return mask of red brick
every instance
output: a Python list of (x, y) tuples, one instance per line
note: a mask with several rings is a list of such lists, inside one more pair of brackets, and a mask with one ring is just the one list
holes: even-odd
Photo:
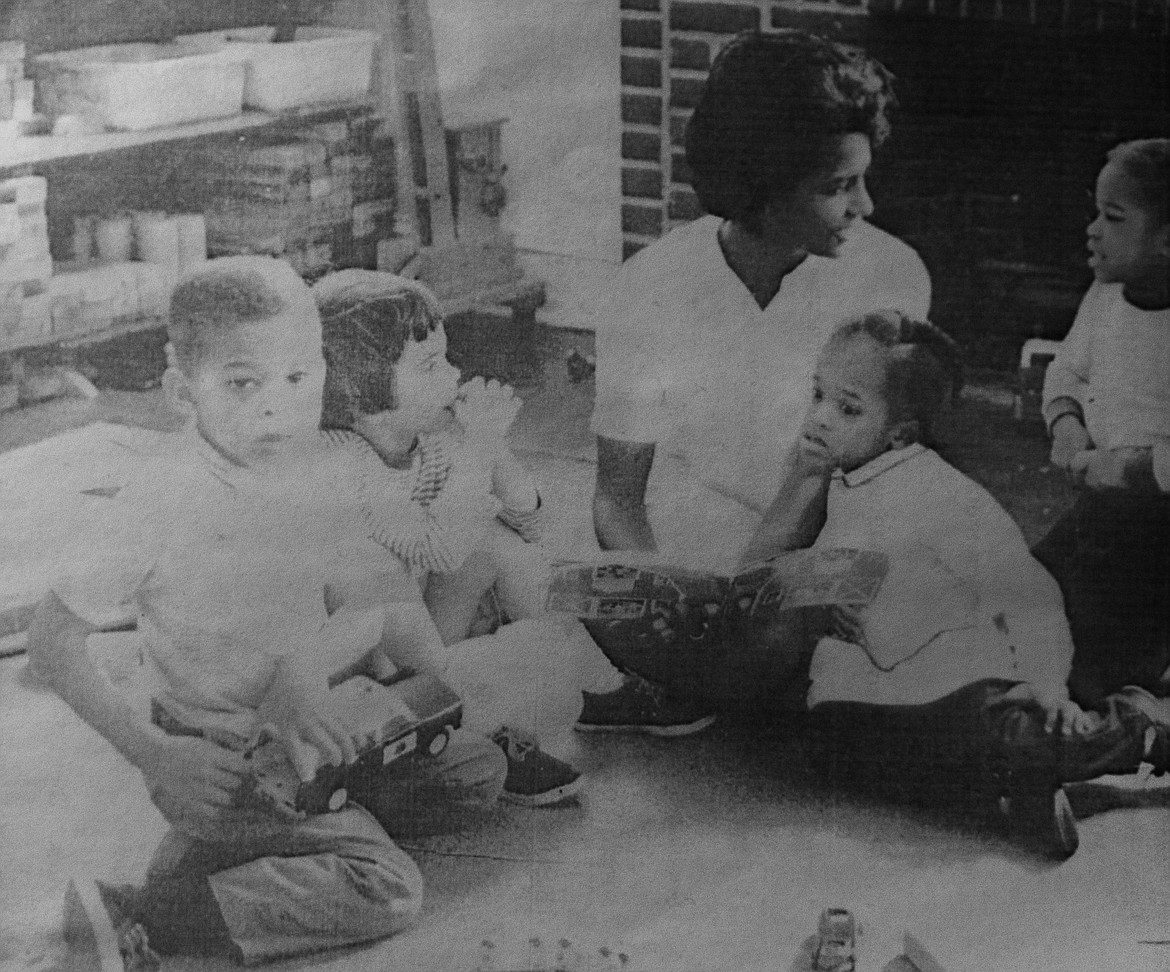
[(659, 19), (638, 19), (624, 18), (621, 24), (621, 46), (626, 47), (635, 47), (660, 49), (662, 44), (662, 25)]
[(669, 18), (671, 28), (677, 30), (691, 30), (715, 33), (736, 33), (746, 30), (758, 29), (760, 25), (759, 10), (753, 6), (725, 3), (687, 2), (683, 0), (676, 0), (671, 6)]
[(684, 183), (688, 185), (692, 183), (692, 173), (686, 161), (685, 153), (679, 152), (672, 153), (671, 168), (671, 177), (673, 182)]
[(662, 115), (662, 99), (656, 96), (624, 94), (621, 97), (621, 113), (622, 121), (629, 124), (647, 124), (656, 125), (661, 123)]
[(676, 38), (671, 40), (671, 54), (670, 63), (672, 67), (699, 70), (707, 70), (710, 66), (710, 47), (706, 42), (694, 40), (681, 40)]
[(620, 8), (624, 10), (653, 11), (658, 11), (660, 8), (660, 0), (621, 0), (620, 4)]
[(621, 59), (621, 85), (636, 87), (657, 88), (662, 86), (662, 66), (659, 60), (652, 58), (642, 58), (623, 55)]
[(622, 132), (622, 159), (653, 161), (658, 161), (661, 153), (661, 136), (656, 134), (641, 132)]
[(671, 220), (693, 220), (703, 215), (703, 210), (695, 193), (687, 190), (677, 190), (672, 192), (668, 204), (668, 215)]
[(686, 129), (689, 119), (689, 115), (680, 116), (672, 114), (670, 121), (670, 136), (672, 145), (681, 146), (685, 144), (685, 137)]
[(622, 215), (622, 232), (646, 236), (656, 236), (661, 234), (663, 223), (663, 215), (660, 207), (630, 204), (623, 204), (621, 209)]
[(657, 169), (622, 168), (621, 177), (622, 196), (656, 199), (662, 198), (662, 173)]
[(705, 86), (705, 81), (697, 79), (685, 78), (673, 78), (670, 85), (670, 99), (672, 107), (689, 108), (694, 108), (697, 104)]

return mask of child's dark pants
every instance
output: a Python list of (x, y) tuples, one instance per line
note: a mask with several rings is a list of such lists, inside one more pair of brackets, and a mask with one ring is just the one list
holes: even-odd
[(1135, 684), (1159, 695), (1166, 695), (1168, 686), (1161, 680), (1170, 664), (1170, 496), (1144, 496), (1087, 492), (1034, 549), (1034, 555), (1054, 575), (1062, 590), (1076, 650), (1069, 683), (1071, 696), (1083, 706), (1092, 706), (1127, 684)]
[(896, 800), (922, 806), (993, 808), (998, 795), (1010, 795), (1017, 787), (1042, 787), (1114, 773), (1134, 772), (1142, 760), (1148, 719), (1123, 697), (1111, 696), (1099, 707), (1097, 725), (1089, 732), (1065, 736), (1059, 729), (1045, 732), (1045, 713), (1038, 706), (1005, 699), (1005, 695), (1017, 682), (987, 680), (974, 683), (927, 705), (888, 706), (849, 702), (822, 703), (809, 713), (817, 765), (836, 783), (855, 785)]

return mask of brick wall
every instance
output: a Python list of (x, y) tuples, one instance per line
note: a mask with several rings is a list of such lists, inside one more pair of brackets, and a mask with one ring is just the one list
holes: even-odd
[[(956, 212), (967, 221), (963, 235), (977, 241), (980, 256), (1015, 260), (1026, 254), (1045, 264), (1081, 261), (1086, 192), (1105, 148), (1121, 138), (1170, 133), (1170, 81), (1167, 77), (1170, 0), (621, 0), (621, 27), (623, 247), (627, 257), (679, 223), (701, 215), (684, 160), (683, 133), (715, 52), (731, 36), (744, 29), (798, 26), (866, 47), (895, 72), (902, 106), (888, 150), (880, 156), (872, 176), (879, 209), (876, 220), (914, 239), (934, 273), (970, 288), (969, 274), (948, 272), (974, 257), (955, 238)], [(943, 294), (944, 298), (960, 304), (969, 294)]]

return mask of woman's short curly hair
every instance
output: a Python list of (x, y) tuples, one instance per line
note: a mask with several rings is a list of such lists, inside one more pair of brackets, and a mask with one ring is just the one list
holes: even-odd
[(876, 149), (890, 132), (889, 115), (895, 104), (890, 71), (862, 51), (798, 29), (771, 33), (747, 32), (730, 41), (717, 57), (686, 133), (686, 160), (693, 174), (691, 182), (704, 208), (713, 215), (750, 225), (776, 194), (793, 188), (825, 163), (832, 143), (843, 134), (862, 133)]

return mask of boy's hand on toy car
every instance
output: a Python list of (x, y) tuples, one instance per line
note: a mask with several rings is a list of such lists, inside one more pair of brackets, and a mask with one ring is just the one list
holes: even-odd
[(336, 765), (355, 762), (357, 758), (355, 741), (350, 730), (341, 718), (329, 710), (327, 680), (305, 671), (295, 658), (285, 657), (278, 662), (275, 675), (263, 708), (263, 719), (274, 726), (276, 736), (284, 746), (300, 777), (306, 781), (312, 779), (321, 763)]
[(205, 739), (191, 736), (163, 736), (140, 767), (149, 791), (162, 790), (186, 814), (205, 819), (214, 819), (234, 802), (237, 792), (249, 777), (249, 768), (242, 754)]
[(478, 376), (460, 386), (454, 409), (456, 418), (471, 438), (504, 438), (513, 424), (522, 404), (512, 387), (494, 380), (486, 381)]

